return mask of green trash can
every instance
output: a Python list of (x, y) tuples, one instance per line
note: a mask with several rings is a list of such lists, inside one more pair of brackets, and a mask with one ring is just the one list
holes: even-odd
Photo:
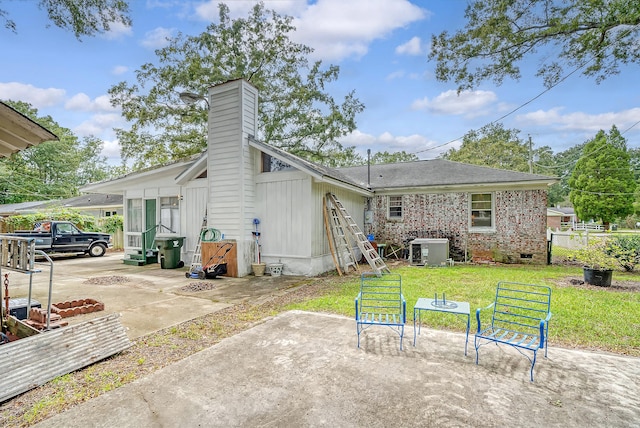
[(185, 237), (173, 236), (156, 236), (155, 239), (156, 245), (159, 252), (160, 263), (162, 269), (172, 269), (184, 267), (184, 262), (180, 260), (181, 249), (183, 245)]

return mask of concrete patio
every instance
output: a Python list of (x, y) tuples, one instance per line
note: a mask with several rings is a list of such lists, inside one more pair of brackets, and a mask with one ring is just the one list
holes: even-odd
[[(464, 357), (464, 335), (423, 328), (416, 347), (406, 340), (404, 351), (400, 351), (398, 336), (387, 328), (371, 328), (364, 336), (361, 349), (357, 349), (354, 322), (348, 318), (331, 315), (291, 311), (225, 340), (219, 344), (130, 384), (112, 391), (40, 423), (40, 427), (88, 426), (97, 427), (252, 426), (338, 426), (342, 427), (383, 426), (477, 426), (488, 427), (519, 426), (568, 427), (574, 426), (607, 427), (635, 427), (640, 421), (640, 359), (551, 347), (548, 359), (540, 358), (535, 371), (536, 383), (529, 382), (527, 359), (511, 349), (492, 345), (481, 348), (480, 364), (476, 365), (473, 351)], [(405, 335), (412, 338), (413, 330), (409, 327)]]

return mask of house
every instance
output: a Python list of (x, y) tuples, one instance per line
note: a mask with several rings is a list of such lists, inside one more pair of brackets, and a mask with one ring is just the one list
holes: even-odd
[(312, 276), (333, 269), (334, 265), (324, 227), (323, 202), (327, 192), (335, 194), (359, 226), (387, 242), (403, 242), (415, 232), (425, 235), (441, 231), (456, 240), (452, 247), (471, 254), (474, 259), (490, 258), (516, 262), (522, 260), (542, 263), (546, 258), (546, 187), (555, 180), (550, 177), (496, 170), (444, 161), (428, 161), (371, 167), (373, 178), (368, 183), (366, 167), (333, 169), (314, 164), (256, 140), (257, 127), (258, 91), (245, 80), (235, 80), (209, 89), (208, 150), (199, 156), (134, 173), (112, 180), (85, 186), (81, 191), (89, 193), (114, 193), (123, 195), (125, 227), (125, 252), (133, 252), (142, 250), (144, 232), (160, 228), (158, 232), (185, 237), (181, 258), (188, 263), (192, 256), (203, 225), (217, 229), (237, 245), (238, 276), (248, 275), (256, 250), (254, 231), (259, 233), (260, 255), (264, 263), (284, 263), (283, 273)]
[(578, 220), (573, 207), (554, 207), (552, 208), (547, 208), (547, 227), (553, 229), (558, 229), (569, 228), (573, 226)]
[(123, 215), (123, 198), (121, 194), (86, 194), (66, 199), (41, 202), (40, 204), (30, 207), (30, 211), (46, 210), (58, 207), (69, 208), (73, 209), (84, 215), (92, 216), (98, 219), (115, 215)]
[(0, 102), (0, 157), (7, 157), (14, 153), (21, 151), (31, 146), (37, 145), (45, 141), (58, 140), (57, 136), (48, 130), (12, 108), (6, 104)]
[(339, 171), (357, 182), (366, 183), (375, 193), (368, 206), (371, 220), (370, 230), (374, 234), (376, 241), (403, 245), (416, 238), (448, 238), (451, 257), (461, 261), (472, 259), (476, 261), (487, 260), (510, 263), (528, 262), (546, 263), (546, 221), (547, 187), (557, 181), (552, 177), (490, 168), (438, 159), (412, 162), (343, 168)]

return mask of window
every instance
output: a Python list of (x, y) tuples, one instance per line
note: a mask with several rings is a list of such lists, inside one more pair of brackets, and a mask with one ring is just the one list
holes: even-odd
[(158, 233), (179, 233), (179, 197), (160, 197), (160, 222), (162, 226)]
[(470, 226), (473, 228), (493, 228), (493, 195), (490, 193), (481, 193), (479, 194), (471, 194), (471, 213)]
[(388, 215), (389, 219), (402, 219), (402, 196), (389, 196), (389, 208)]
[(272, 172), (293, 170), (294, 168), (290, 165), (282, 161), (263, 152), (262, 155), (262, 172)]
[(142, 203), (142, 199), (127, 199), (127, 246), (132, 247), (140, 247), (142, 244), (140, 232), (143, 231)]

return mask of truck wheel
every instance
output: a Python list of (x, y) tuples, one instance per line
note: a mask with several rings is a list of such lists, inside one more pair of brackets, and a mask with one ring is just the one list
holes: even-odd
[(99, 257), (103, 256), (106, 252), (106, 247), (102, 244), (95, 244), (89, 248), (89, 255), (92, 257)]

